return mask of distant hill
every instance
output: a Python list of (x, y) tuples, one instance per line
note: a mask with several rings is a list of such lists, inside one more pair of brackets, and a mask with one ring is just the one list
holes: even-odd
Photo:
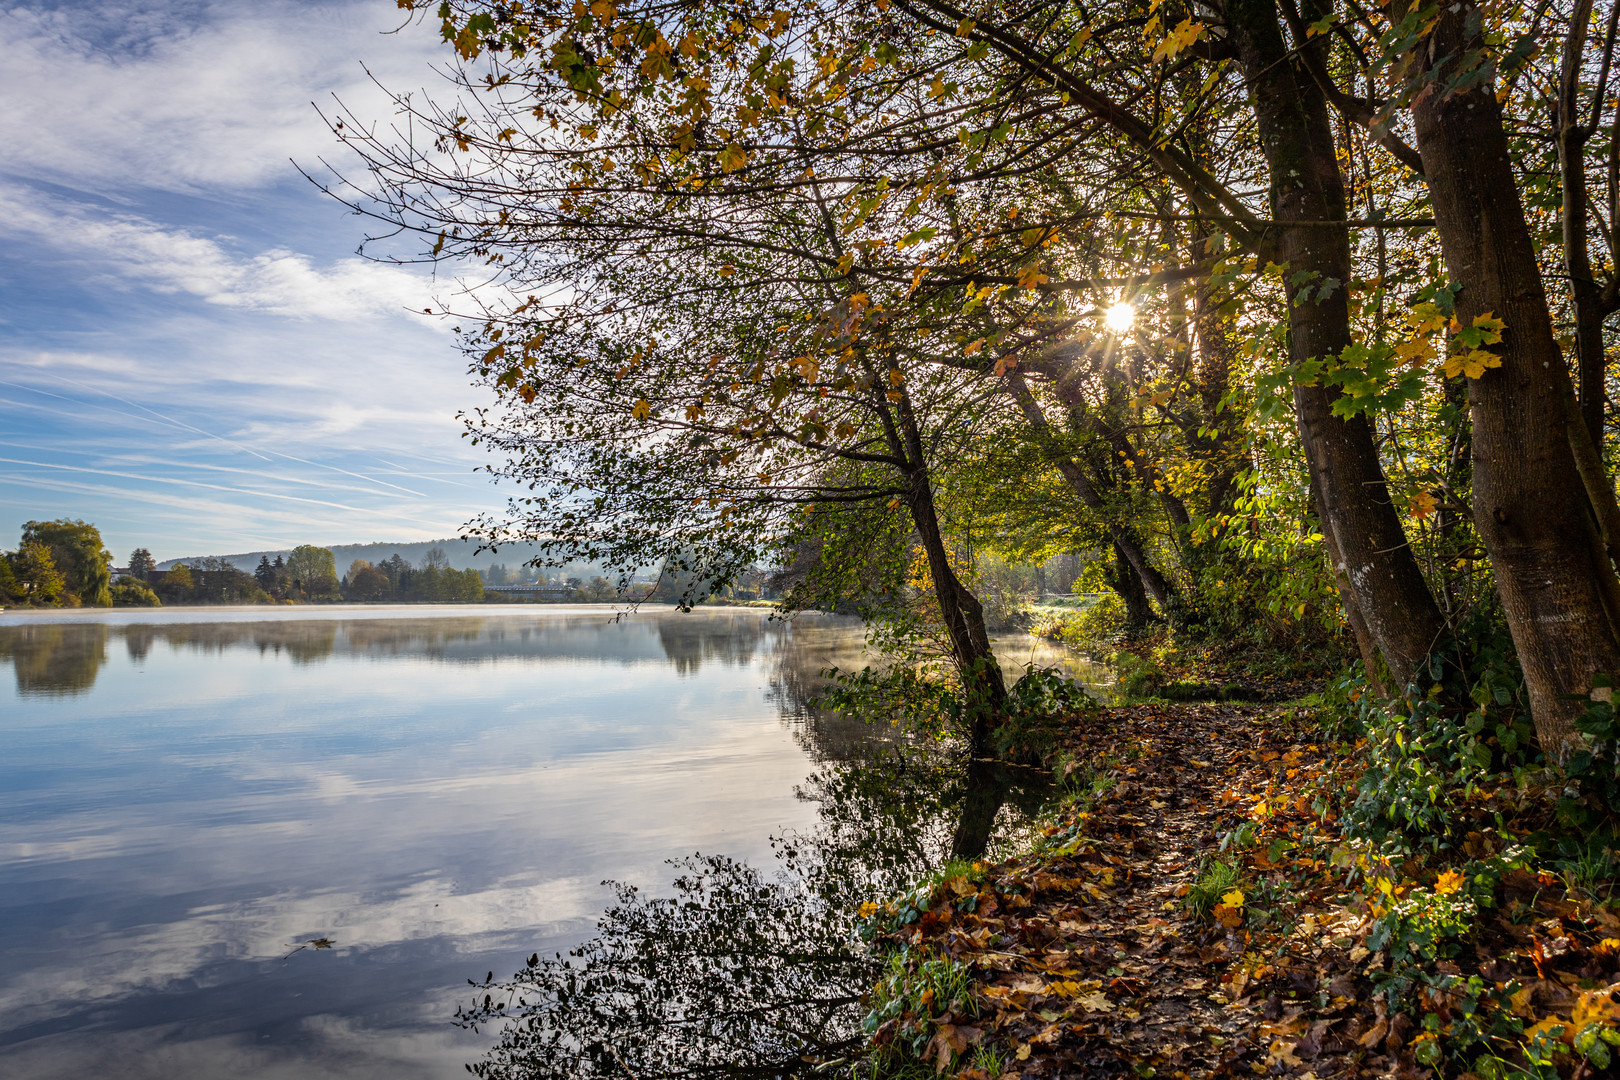
[[(464, 539), (439, 540), (393, 543), (380, 542), (364, 544), (330, 545), (339, 576), (345, 575), (352, 561), (359, 559), (374, 563), (390, 558), (396, 553), (414, 565), (420, 565), (427, 551), (434, 547), (442, 548), (452, 568), (487, 570), (492, 563), (504, 564), (510, 571), (519, 572), (526, 561), (539, 553), (534, 545), (502, 545), (498, 553), (486, 551), (476, 557), (478, 542)], [(291, 547), (216, 556), (250, 573), (264, 556), (273, 561), (278, 555), (284, 557), (291, 553)], [(548, 568), (543, 572), (548, 576), (580, 577), (585, 580), (604, 573), (597, 564), (570, 564), (562, 568)], [(180, 562), (194, 564), (200, 559), (214, 556), (188, 556), (159, 562), (158, 569), (165, 570)], [(650, 579), (656, 576), (652, 568), (647, 568), (636, 577)]]

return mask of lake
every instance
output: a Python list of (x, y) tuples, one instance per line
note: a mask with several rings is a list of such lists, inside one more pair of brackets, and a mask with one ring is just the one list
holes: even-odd
[[(0, 733), (0, 1074), (45, 1079), (106, 1073), (128, 1078), (461, 1077), (491, 1039), (449, 1023), (471, 980), (586, 939), (612, 895), (605, 878), (661, 890), (672, 877), (666, 860), (698, 851), (769, 864), (772, 836), (812, 827), (818, 812), (802, 785), (822, 763), (867, 753), (893, 734), (818, 714), (808, 702), (826, 665), (860, 666), (862, 629), (851, 621), (810, 615), (785, 623), (753, 609), (646, 610), (621, 618), (608, 606), (428, 606), (0, 613)], [(1060, 658), (1024, 637), (997, 647), (1009, 665)]]

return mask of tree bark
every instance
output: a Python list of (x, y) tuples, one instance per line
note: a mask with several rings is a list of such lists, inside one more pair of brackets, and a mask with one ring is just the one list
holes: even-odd
[(1126, 625), (1125, 632), (1127, 637), (1138, 637), (1144, 634), (1153, 621), (1153, 612), (1141, 580), (1119, 545), (1114, 543), (1115, 560), (1114, 587), (1126, 606)]
[(989, 642), (981, 602), (963, 585), (952, 569), (937, 516), (927, 471), (919, 469), (909, 474), (907, 502), (927, 559), (931, 578), (952, 651), (973, 711), (970, 739), (976, 752), (981, 752), (1007, 694), (1004, 679)]
[[(1297, 364), (1315, 358), (1336, 356), (1351, 343), (1346, 288), (1352, 272), (1346, 228), (1289, 226), (1288, 222), (1345, 221), (1346, 202), (1325, 98), (1284, 42), (1274, 0), (1227, 0), (1225, 18), (1250, 84), (1251, 98), (1270, 175), (1273, 218), (1278, 224), (1276, 250), (1288, 269), (1290, 357)], [(1294, 398), (1302, 443), (1325, 534), (1330, 532), (1339, 555), (1338, 564), (1368, 630), (1393, 676), (1403, 688), (1418, 672), (1444, 630), (1444, 622), (1410, 547), (1390, 495), (1367, 418), (1342, 418), (1331, 411), (1340, 393), (1329, 386), (1296, 384)]]
[(1561, 761), (1581, 738), (1573, 727), (1594, 674), (1620, 672), (1620, 641), (1608, 603), (1614, 572), (1600, 542), (1566, 427), (1569, 374), (1553, 333), (1548, 306), (1508, 149), (1502, 114), (1489, 78), (1447, 94), (1446, 85), (1463, 63), (1478, 62), (1484, 53), (1476, 30), (1481, 14), (1466, 0), (1443, 10), (1429, 38), (1419, 43), (1414, 58), (1431, 78), (1412, 102), (1412, 113), (1448, 274), (1461, 286), (1455, 313), (1463, 326), (1489, 312), (1507, 324), (1498, 350), (1502, 365), (1469, 382), (1473, 456), (1474, 522), (1490, 557), (1510, 629), (1526, 679), (1534, 722), (1544, 753)]
[[(1380, 668), (1380, 654), (1343, 569), (1343, 560), (1331, 531), (1323, 528), (1324, 543), (1332, 575), (1340, 596), (1341, 605), (1356, 642), (1370, 686), (1380, 699), (1389, 699), (1391, 695)], [(1320, 520), (1321, 514), (1320, 507), (1317, 514)]]

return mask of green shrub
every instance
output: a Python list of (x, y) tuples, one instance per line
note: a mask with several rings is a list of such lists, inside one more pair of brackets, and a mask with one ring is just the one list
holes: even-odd
[(161, 601), (155, 592), (144, 583), (128, 581), (122, 581), (110, 586), (111, 603), (115, 606), (126, 607), (161, 607)]
[(1106, 650), (1122, 640), (1126, 624), (1126, 609), (1123, 600), (1116, 594), (1111, 592), (1102, 595), (1094, 602), (1074, 616), (1065, 618), (1060, 633), (1060, 640), (1072, 647), (1085, 650)]

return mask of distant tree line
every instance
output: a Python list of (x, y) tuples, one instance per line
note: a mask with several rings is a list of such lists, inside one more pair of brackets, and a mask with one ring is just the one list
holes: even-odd
[[(353, 561), (341, 583), (332, 581), (345, 600), (366, 602), (481, 601), (484, 597), (485, 579), (477, 569), (457, 570), (451, 567), (443, 548), (433, 547), (425, 553), (421, 565), (415, 566), (398, 553), (375, 564), (359, 559)], [(260, 572), (272, 564), (261, 563)]]
[[(218, 556), (177, 562), (163, 571), (150, 550), (141, 546), (130, 553), (128, 566), (116, 572), (97, 527), (82, 520), (28, 521), (15, 551), (0, 550), (0, 606), (15, 607), (137, 606), (349, 602), (478, 602), (485, 599), (485, 585), (519, 584), (531, 576), (496, 561), (485, 570), (452, 568), (444, 548), (432, 546), (417, 565), (397, 553), (376, 563), (355, 559), (340, 579), (332, 549), (303, 544), (284, 556), (263, 556), (251, 574)], [(602, 575), (587, 579), (577, 576), (554, 579), (570, 591), (555, 598), (566, 602), (601, 602), (624, 599), (678, 600), (672, 579), (656, 592), (645, 586), (622, 589)], [(727, 587), (727, 597), (738, 590)]]

